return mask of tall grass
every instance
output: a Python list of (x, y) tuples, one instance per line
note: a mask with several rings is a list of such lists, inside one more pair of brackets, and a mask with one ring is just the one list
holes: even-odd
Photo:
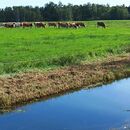
[(88, 60), (100, 57), (104, 57), (108, 55), (112, 55), (124, 53), (130, 53), (130, 21), (123, 21), (105, 21), (106, 25), (109, 26), (105, 29), (101, 28), (96, 28), (96, 21), (90, 21), (86, 22), (88, 28), (74, 29), (59, 29), (51, 28), (41, 29), (31, 28), (33, 29), (27, 28), (26, 29), (20, 28), (12, 29), (0, 28), (0, 74), (9, 73), (14, 73), (20, 71), (37, 68), (42, 69), (49, 67), (56, 66), (63, 66), (67, 65), (80, 64), (84, 60)]

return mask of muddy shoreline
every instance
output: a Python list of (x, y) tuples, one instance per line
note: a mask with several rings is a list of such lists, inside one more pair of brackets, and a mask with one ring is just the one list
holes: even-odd
[(95, 86), (104, 84), (120, 79), (125, 78), (130, 76), (130, 55), (125, 55), (127, 56), (117, 56), (113, 58), (109, 58), (109, 59), (103, 61), (84, 64), (76, 66), (72, 66), (63, 68), (59, 68), (59, 69), (41, 72), (28, 72), (16, 74), (12, 76), (1, 76), (0, 79), (0, 108), (11, 108), (22, 104), (26, 104), (40, 99), (44, 99), (54, 95), (70, 91), (70, 90), (74, 90), (82, 88), (85, 86), (87, 88), (91, 88)]

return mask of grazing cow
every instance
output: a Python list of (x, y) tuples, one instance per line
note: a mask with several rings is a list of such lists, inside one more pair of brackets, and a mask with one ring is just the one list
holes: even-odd
[(3, 25), (7, 28), (14, 28), (15, 27), (15, 23), (6, 23)]
[(106, 26), (104, 22), (97, 22), (97, 27), (101, 27), (106, 28)]
[(84, 23), (80, 22), (78, 22), (74, 24), (78, 25), (76, 26), (79, 27), (86, 27)]
[(45, 28), (46, 24), (41, 22), (36, 22), (34, 23), (35, 27), (41, 28), (39, 27), (41, 27)]
[(79, 27), (75, 24), (77, 23), (68, 23), (68, 27), (71, 28), (77, 28)]
[(57, 24), (53, 22), (47, 24), (49, 25), (47, 26), (52, 27), (57, 27)]
[(67, 23), (58, 22), (58, 27), (61, 28), (68, 28), (69, 26), (69, 24)]
[(23, 28), (28, 27), (33, 27), (33, 24), (32, 23), (24, 22), (21, 24)]
[(62, 22), (58, 22), (58, 28), (61, 28), (63, 23)]
[(15, 23), (15, 27), (21, 27), (22, 26), (20, 22), (16, 22), (18, 23)]

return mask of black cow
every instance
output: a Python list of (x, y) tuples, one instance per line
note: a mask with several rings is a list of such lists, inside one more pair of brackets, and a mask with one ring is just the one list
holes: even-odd
[(97, 27), (101, 27), (106, 28), (106, 26), (104, 22), (97, 22)]

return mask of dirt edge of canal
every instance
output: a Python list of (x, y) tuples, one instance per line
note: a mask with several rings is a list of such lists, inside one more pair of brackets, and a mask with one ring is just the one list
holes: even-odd
[(129, 54), (124, 56), (117, 56), (113, 58), (109, 58), (109, 59), (103, 61), (84, 64), (75, 66), (71, 66), (57, 69), (48, 71), (38, 72), (27, 72), (16, 74), (12, 76), (1, 76), (0, 79), (0, 108), (11, 108), (19, 105), (28, 103), (39, 100), (39, 99), (43, 99), (53, 95), (63, 93), (71, 90), (75, 90), (83, 87), (90, 88), (94, 86), (105, 84), (119, 79), (125, 78), (130, 76), (130, 58)]

